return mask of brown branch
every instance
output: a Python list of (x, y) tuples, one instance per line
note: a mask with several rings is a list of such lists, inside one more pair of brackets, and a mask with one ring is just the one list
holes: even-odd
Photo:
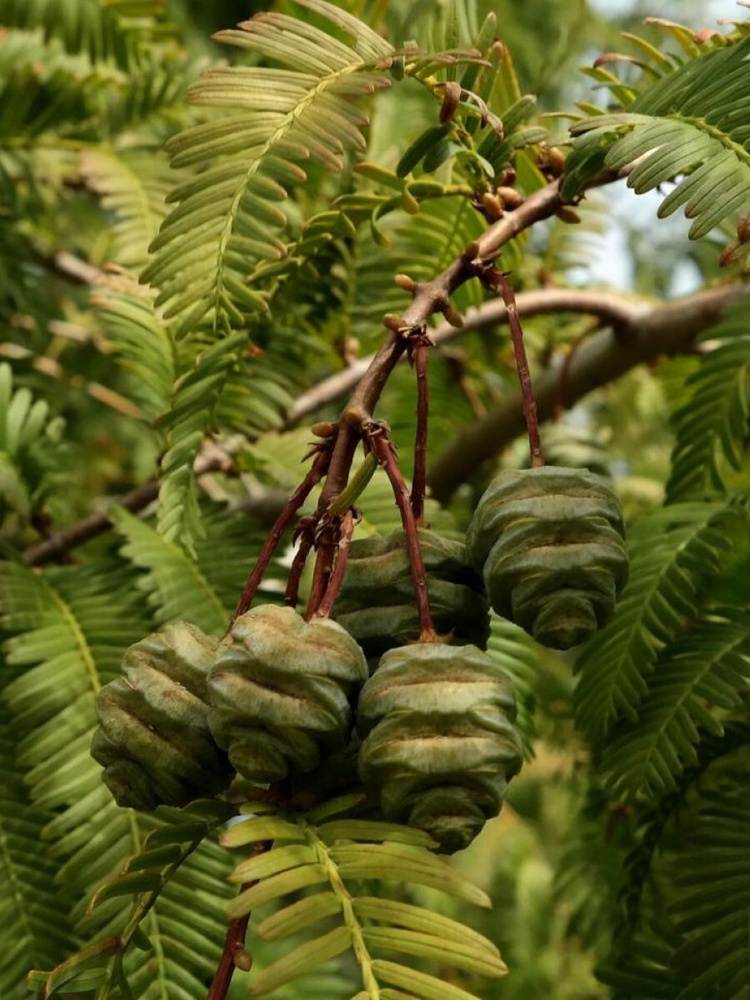
[(428, 357), (429, 343), (426, 337), (422, 336), (413, 348), (413, 356), (417, 380), (417, 418), (415, 436), (414, 461), (411, 496), (410, 500), (415, 522), (419, 525), (423, 522), (426, 488), (426, 457), (429, 410)]
[[(582, 313), (592, 315), (616, 327), (629, 324), (638, 301), (619, 293), (570, 289), (546, 288), (518, 294), (516, 301), (519, 317), (561, 312)], [(288, 413), (287, 424), (296, 423), (339, 398), (354, 390), (373, 362), (374, 354), (355, 362), (347, 368), (328, 377), (300, 396)], [(493, 301), (466, 312), (462, 329), (445, 322), (430, 332), (430, 339), (437, 346), (442, 346), (467, 333), (508, 322), (507, 309), (503, 301)]]
[(285, 591), (285, 604), (295, 610), (298, 602), (300, 582), (309, 553), (312, 548), (314, 540), (314, 522), (303, 525), (298, 531), (299, 543), (290, 568)]
[[(617, 331), (627, 331), (655, 309), (666, 308), (619, 293), (570, 289), (545, 288), (522, 293), (517, 296), (518, 315), (523, 317), (559, 313), (578, 313), (594, 316)], [(368, 357), (325, 379), (300, 396), (289, 412), (282, 429), (289, 427), (350, 392), (357, 386), (372, 363), (374, 357)], [(28, 547), (23, 556), (30, 565), (40, 565), (63, 558), (69, 551), (106, 532), (113, 526), (106, 513), (92, 515), (55, 533), (47, 541)], [(429, 334), (437, 347), (467, 333), (508, 322), (507, 307), (500, 300), (487, 303), (465, 315), (462, 330), (444, 322)], [(157, 498), (159, 486), (158, 480), (153, 480), (123, 496), (117, 503), (134, 513), (143, 509)], [(200, 458), (194, 467), (198, 476), (222, 468), (222, 464)], [(729, 286), (723, 290), (728, 302), (741, 286)], [(467, 471), (449, 487), (448, 494), (468, 475)], [(432, 475), (442, 478), (434, 466)], [(478, 463), (471, 461), (470, 470)]]
[(506, 306), (520, 387), (523, 411), (529, 443), (531, 468), (543, 467), (544, 461), (540, 436), (536, 402), (534, 396), (522, 328), (520, 324), (515, 296), (505, 274), (493, 265), (478, 268), (478, 273), (485, 286), (500, 294)]
[(324, 594), (314, 613), (313, 618), (326, 618), (330, 616), (336, 599), (343, 583), (354, 526), (354, 516), (351, 508), (340, 518), (339, 536), (335, 563)]
[[(226, 935), (222, 953), (207, 996), (207, 1000), (225, 1000), (232, 980), (235, 968), (238, 967), (247, 972), (251, 966), (252, 959), (245, 949), (245, 941), (250, 917), (250, 913), (230, 922)], [(243, 885), (241, 891), (245, 890), (250, 885)]]
[[(353, 393), (349, 404), (341, 416), (339, 433), (333, 451), (329, 473), (321, 497), (319, 510), (324, 511), (345, 487), (357, 444), (365, 424), (371, 419), (386, 382), (405, 349), (407, 340), (400, 333), (423, 328), (434, 313), (450, 311), (450, 297), (456, 289), (474, 276), (474, 261), (494, 259), (506, 243), (533, 224), (551, 216), (562, 207), (558, 179), (531, 195), (517, 208), (491, 225), (480, 239), (471, 244), (464, 253), (432, 280), (417, 285), (410, 304), (400, 318), (400, 329), (393, 329), (387, 341), (374, 357)], [(618, 175), (608, 172), (592, 183), (602, 184), (615, 179)]]
[(369, 444), (389, 478), (402, 519), (421, 627), (420, 642), (436, 641), (438, 638), (432, 619), (424, 564), (419, 544), (417, 526), (412, 509), (408, 489), (397, 462), (394, 447), (387, 435), (383, 425), (371, 420), (363, 429)]
[(316, 613), (329, 586), (338, 542), (338, 521), (323, 520), (318, 528), (316, 540), (317, 554), (305, 617), (309, 621)]
[[(600, 332), (579, 347), (569, 363), (562, 391), (562, 404), (567, 409), (588, 393), (620, 377), (638, 365), (655, 361), (659, 356), (683, 353), (693, 349), (696, 337), (717, 323), (725, 307), (746, 292), (748, 287), (737, 284), (713, 288), (664, 304), (649, 305), (636, 301), (629, 307), (626, 297), (620, 297), (621, 310), (618, 336), (612, 329)], [(521, 396), (516, 395), (506, 400), (483, 419), (468, 427), (456, 437), (437, 459), (428, 473), (428, 484), (438, 502), (447, 502), (455, 489), (469, 478), (478, 465), (496, 455), (525, 429)], [(543, 371), (534, 384), (539, 417), (543, 421), (553, 416), (556, 400), (560, 394), (560, 364)]]
[(250, 608), (253, 599), (268, 565), (284, 532), (302, 506), (309, 494), (325, 473), (331, 454), (327, 449), (318, 451), (307, 474), (292, 495), (273, 526), (262, 548), (257, 561), (248, 577), (229, 625), (228, 630), (236, 619)]

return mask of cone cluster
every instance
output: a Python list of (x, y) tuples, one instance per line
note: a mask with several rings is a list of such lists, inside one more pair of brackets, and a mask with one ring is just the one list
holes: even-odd
[(627, 573), (621, 516), (614, 494), (602, 479), (584, 470), (546, 467), (498, 475), (481, 500), (464, 546), (420, 528), (429, 597), (441, 641), (422, 642), (404, 535), (353, 542), (346, 578), (336, 606), (336, 619), (305, 620), (291, 608), (265, 605), (239, 616), (221, 643), (186, 623), (171, 625), (128, 649), (123, 660), (123, 676), (105, 686), (97, 697), (98, 726), (91, 753), (104, 767), (104, 780), (120, 805), (149, 810), (163, 803), (180, 806), (225, 790), (236, 772), (250, 782), (266, 784), (331, 767), (356, 755), (358, 774), (386, 818), (426, 830), (441, 851), (452, 853), (467, 846), (502, 803), (508, 783), (522, 766), (521, 742), (515, 727), (515, 698), (500, 664), (483, 650), (490, 630), (486, 589), (494, 609), (529, 630), (540, 642), (563, 649), (580, 642), (610, 614)]

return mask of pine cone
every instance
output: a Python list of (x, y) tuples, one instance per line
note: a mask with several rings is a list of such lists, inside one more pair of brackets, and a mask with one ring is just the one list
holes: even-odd
[(104, 768), (103, 779), (119, 805), (149, 811), (161, 804), (182, 806), (199, 797), (211, 797), (226, 789), (233, 775), (228, 759), (215, 744), (208, 726), (206, 681), (218, 643), (190, 624), (180, 622), (166, 627), (130, 647), (124, 654), (122, 668), (125, 675), (105, 685), (98, 694), (96, 704), (99, 726), (92, 741), (91, 754)]
[(614, 610), (616, 598), (627, 578), (627, 559), (624, 546), (624, 527), (619, 503), (610, 486), (599, 477), (582, 470), (547, 466), (533, 469), (501, 472), (492, 482), (479, 503), (467, 537), (467, 547), (475, 566), (483, 568), (485, 584), (494, 610), (523, 627), (543, 645), (565, 650), (580, 643), (605, 622)]
[(407, 823), (429, 832), (447, 854), (463, 849), (472, 841), (487, 820), (499, 812), (509, 780), (521, 769), (521, 742), (514, 727), (515, 699), (504, 673), (490, 656), (473, 646), (453, 647), (430, 642), (395, 648), (384, 655), (379, 666), (362, 690), (358, 707), (358, 728), (365, 738), (360, 751), (359, 772), (365, 785), (380, 791), (382, 810), (388, 819)]
[(228, 641), (221, 646), (209, 678), (210, 724), (218, 744), (226, 749), (236, 770), (248, 780), (265, 783), (314, 769), (326, 755), (344, 747), (352, 726), (351, 700), (367, 676), (367, 666), (362, 650), (340, 625), (327, 619), (307, 622), (291, 608), (266, 605), (251, 610), (235, 621)]
[[(368, 659), (378, 657), (389, 649), (420, 637), (420, 623), (404, 534), (400, 532), (389, 536), (358, 539), (352, 543), (344, 583), (335, 604), (335, 618), (361, 645)], [(428, 591), (433, 621), (438, 632), (451, 636), (451, 642), (458, 645), (470, 643), (485, 648), (489, 633), (488, 605), (481, 578), (470, 565), (463, 543), (447, 539), (430, 530), (419, 529), (419, 540), (426, 571)]]

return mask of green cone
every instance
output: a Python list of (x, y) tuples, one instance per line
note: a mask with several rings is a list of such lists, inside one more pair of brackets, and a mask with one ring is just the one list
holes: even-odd
[[(414, 587), (403, 532), (384, 537), (359, 539), (352, 543), (344, 583), (335, 605), (335, 618), (360, 644), (368, 658), (377, 658), (389, 649), (417, 639), (420, 633), (420, 622), (415, 600)], [(427, 577), (427, 584), (433, 621), (438, 632), (449, 637), (453, 644), (472, 644), (485, 648), (489, 633), (488, 605), (481, 578), (469, 564), (464, 545), (426, 529), (419, 529), (419, 539)]]
[(565, 650), (584, 641), (609, 618), (614, 609), (616, 598), (627, 579), (627, 559), (624, 544), (624, 529), (619, 503), (609, 484), (599, 477), (583, 470), (547, 466), (537, 469), (504, 471), (495, 478), (479, 502), (466, 541), (473, 564), (482, 570), (493, 610), (523, 627), (543, 645)]
[(104, 686), (97, 696), (96, 707), (99, 723), (91, 745), (92, 757), (104, 766), (103, 779), (119, 805), (150, 811), (161, 804), (182, 806), (199, 797), (211, 797), (224, 790), (230, 783), (233, 773), (226, 756), (216, 745), (208, 728), (206, 680), (218, 643), (190, 624), (179, 622), (151, 635), (127, 649), (122, 664), (124, 675)]
[(379, 791), (385, 817), (421, 828), (434, 837), (443, 852), (452, 853), (467, 847), (487, 820), (499, 812), (509, 780), (520, 770), (522, 760), (520, 739), (514, 725), (515, 697), (503, 672), (492, 658), (474, 646), (453, 647), (435, 643), (422, 643), (391, 650), (382, 657), (379, 667), (363, 688), (358, 707), (358, 729), (365, 738), (360, 750), (359, 771), (365, 785)]
[(367, 665), (361, 648), (340, 625), (327, 619), (307, 622), (291, 608), (267, 605), (254, 608), (236, 620), (227, 641), (221, 645), (209, 678), (210, 724), (218, 744), (226, 749), (236, 770), (246, 778), (263, 784), (314, 769), (330, 753), (343, 748), (353, 725), (350, 702), (367, 676)]

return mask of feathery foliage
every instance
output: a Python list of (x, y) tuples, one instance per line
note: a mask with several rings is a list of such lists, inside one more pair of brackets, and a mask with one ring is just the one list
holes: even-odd
[[(443, 860), (429, 853), (432, 838), (418, 830), (379, 821), (346, 817), (362, 796), (355, 795), (334, 800), (300, 817), (250, 804), (255, 815), (235, 825), (221, 837), (226, 847), (242, 847), (273, 839), (274, 847), (237, 864), (230, 881), (251, 886), (242, 890), (228, 909), (235, 918), (275, 902), (279, 907), (258, 925), (258, 935), (265, 940), (293, 939), (292, 949), (262, 971), (249, 988), (252, 996), (267, 995), (294, 978), (351, 949), (358, 963), (363, 989), (358, 997), (388, 996), (392, 987), (427, 1000), (439, 997), (466, 1000), (472, 995), (432, 975), (382, 957), (381, 953), (413, 956), (495, 977), (507, 971), (495, 947), (480, 935), (427, 909), (373, 895), (359, 895), (351, 881), (384, 879), (437, 888), (482, 907), (490, 903), (485, 894), (469, 884)], [(308, 887), (315, 891), (295, 901), (293, 894)], [(331, 929), (311, 939), (309, 931), (318, 934), (323, 920)], [(294, 936), (306, 931), (302, 944)]]
[(750, 38), (741, 32), (695, 49), (680, 65), (665, 68), (662, 59), (648, 64), (636, 90), (620, 85), (608, 71), (603, 74), (612, 94), (626, 110), (595, 115), (573, 125), (571, 132), (578, 137), (566, 173), (563, 195), (573, 196), (592, 173), (603, 166), (616, 171), (631, 165), (627, 185), (640, 194), (677, 180), (675, 187), (663, 198), (657, 214), (662, 219), (683, 206), (687, 217), (693, 220), (689, 233), (691, 239), (698, 239), (726, 220), (736, 220), (750, 200), (750, 131), (746, 98), (747, 59), (750, 52)]
[(2, 15), (5, 24), (21, 28), (41, 26), (48, 36), (60, 38), (69, 52), (86, 52), (92, 60), (110, 60), (125, 68), (137, 56), (139, 44), (153, 36), (157, 20), (164, 12), (165, 0), (91, 0), (83, 4), (70, 0), (8, 0), (3, 6)]
[(709, 582), (719, 574), (722, 554), (730, 548), (730, 543), (722, 528), (723, 523), (736, 517), (745, 518), (743, 508), (716, 502), (675, 504), (655, 513), (641, 524), (629, 547), (630, 575), (614, 618), (587, 643), (577, 665), (581, 675), (575, 695), (577, 720), (583, 730), (595, 740), (601, 740), (618, 718), (635, 719), (640, 704), (647, 690), (646, 676), (654, 670), (659, 651), (683, 632), (697, 616), (699, 597)]
[(352, 47), (314, 26), (280, 14), (261, 14), (238, 29), (219, 33), (220, 40), (271, 58), (288, 68), (235, 67), (208, 71), (192, 90), (191, 99), (199, 105), (239, 110), (198, 126), (169, 141), (173, 166), (197, 167), (209, 160), (216, 164), (172, 191), (169, 200), (180, 204), (169, 216), (151, 249), (157, 254), (143, 278), (161, 289), (158, 304), (169, 303), (168, 316), (179, 316), (181, 332), (188, 332), (206, 323), (216, 331), (226, 331), (230, 324), (242, 324), (246, 314), (262, 309), (263, 301), (243, 280), (254, 260), (276, 257), (283, 247), (276, 234), (285, 224), (284, 214), (271, 203), (285, 200), (289, 187), (307, 179), (298, 161), (310, 160), (336, 172), (343, 170), (345, 150), (365, 147), (360, 128), (367, 120), (351, 101), (387, 84), (377, 65), (390, 57), (391, 47), (361, 22), (322, 0), (304, 0), (303, 4), (329, 20), (329, 30), (336, 26), (354, 37)]
[(748, 415), (750, 411), (748, 398), (747, 369), (750, 358), (750, 341), (748, 337), (748, 319), (750, 303), (743, 298), (734, 308), (728, 310), (722, 322), (712, 332), (699, 368), (688, 380), (689, 399), (674, 415), (676, 440), (667, 492), (668, 501), (682, 500), (712, 490), (725, 492), (731, 475), (743, 469), (748, 432)]
[(7, 942), (0, 965), (0, 991), (9, 1000), (21, 1000), (25, 975), (35, 961), (53, 965), (60, 961), (72, 950), (73, 942), (66, 901), (55, 884), (56, 865), (48, 855), (42, 837), (43, 829), (52, 815), (34, 809), (28, 801), (28, 793), (17, 773), (14, 749), (14, 735), (6, 715), (0, 722), (0, 765), (2, 769), (0, 781), (0, 883), (4, 888), (0, 901), (0, 917), (5, 928), (12, 929), (12, 939)]
[(698, 762), (695, 746), (703, 734), (722, 735), (721, 716), (728, 710), (739, 707), (750, 676), (750, 625), (744, 612), (728, 610), (722, 615), (715, 615), (697, 622), (666, 649), (658, 659), (639, 708), (637, 721), (623, 726), (613, 732), (604, 752), (602, 767), (614, 776), (615, 791), (621, 792), (662, 794), (676, 789), (675, 781), (684, 768)]
[[(388, 822), (362, 791), (355, 763), (358, 736), (336, 760), (267, 793), (236, 779), (227, 794), (178, 809), (160, 807), (153, 815), (116, 807), (89, 750), (99, 688), (121, 676), (127, 647), (174, 621), (222, 635), (283, 502), (309, 469), (310, 431), (291, 420), (315, 387), (321, 424), (314, 430), (322, 448), (342, 402), (318, 386), (358, 357), (377, 351), (408, 303), (445, 269), (467, 279), (465, 250), (500, 230), (516, 232), (500, 254), (510, 282), (543, 303), (566, 288), (574, 311), (523, 317), (532, 378), (550, 413), (589, 387), (590, 351), (601, 347), (594, 382), (640, 357), (640, 303), (610, 293), (587, 317), (599, 281), (609, 281), (618, 259), (590, 238), (615, 212), (594, 192), (615, 170), (626, 172), (634, 193), (659, 191), (661, 218), (680, 209), (692, 220), (692, 250), (667, 230), (663, 239), (632, 241), (633, 284), (649, 297), (648, 330), (659, 342), (659, 303), (689, 280), (715, 286), (724, 266), (727, 286), (742, 281), (739, 270), (748, 243), (750, 23), (737, 19), (722, 34), (652, 20), (648, 41), (630, 19), (623, 22), (631, 56), (619, 56), (613, 30), (584, 2), (551, 2), (543, 24), (520, 0), (482, 18), (477, 0), (402, 3), (267, 0), (255, 16), (232, 0), (5, 0), (0, 11), (0, 911), (6, 940), (0, 961), (0, 993), (12, 1000), (38, 993), (100, 1000), (205, 1000), (218, 966), (233, 957), (241, 967), (250, 957), (222, 947), (251, 918), (247, 948), (255, 965), (236, 969), (232, 991), (282, 1000), (712, 1000), (747, 996), (748, 543), (747, 297), (737, 299), (718, 322), (709, 322), (691, 356), (617, 378), (605, 393), (594, 392), (565, 418), (580, 441), (600, 431), (601, 468), (623, 497), (632, 554), (630, 579), (613, 617), (585, 647), (557, 656), (493, 614), (487, 654), (512, 680), (527, 764), (510, 787), (507, 808), (465, 852), (449, 860), (434, 855), (429, 836)], [(467, 426), (509, 445), (508, 418), (518, 396), (508, 327), (484, 327), (430, 353), (428, 464)], [(413, 477), (417, 379), (406, 364), (389, 377), (375, 415), (389, 425), (405, 479)], [(495, 462), (476, 467), (447, 510), (427, 497), (424, 523), (452, 539), (460, 539)], [(400, 531), (401, 515), (381, 469), (356, 498), (356, 537)], [(296, 549), (291, 544), (296, 518), (282, 533), (255, 602), (282, 603)], [(427, 325), (483, 306), (491, 294), (474, 278), (452, 289)], [(586, 83), (607, 91), (607, 108), (558, 88), (571, 61), (606, 52), (585, 71)], [(587, 343), (619, 302), (631, 322)], [(564, 200), (579, 203), (546, 221), (559, 177)], [(238, 27), (219, 32), (212, 48), (197, 20)], [(299, 579), (302, 599), (316, 591), (309, 564)], [(298, 513), (309, 518), (321, 495), (317, 485)], [(569, 459), (548, 434), (552, 465)]]

